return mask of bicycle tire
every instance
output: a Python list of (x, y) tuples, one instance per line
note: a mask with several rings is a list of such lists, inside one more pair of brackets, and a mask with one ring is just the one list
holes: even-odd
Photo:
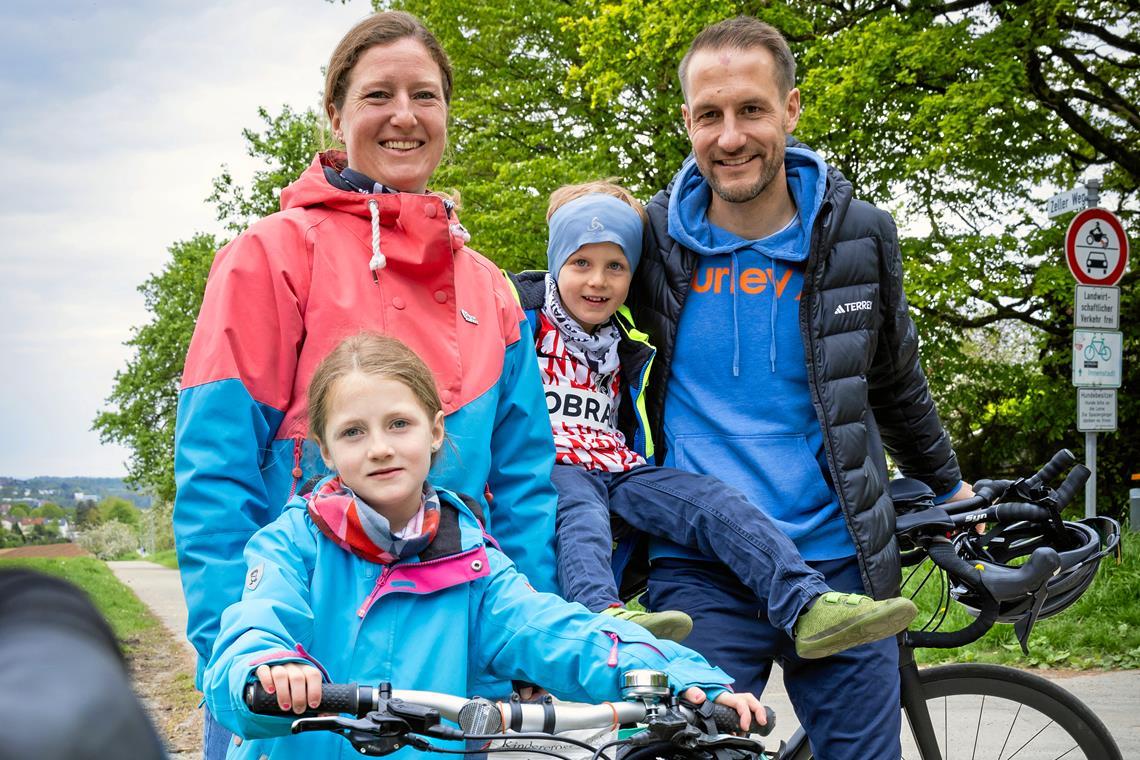
[[(1104, 723), (1082, 702), (1067, 690), (1039, 676), (1009, 667), (983, 664), (953, 664), (922, 670), (919, 675), (943, 760), (977, 757), (1019, 760), (1063, 757), (1067, 760), (1123, 760), (1120, 750)], [(903, 719), (903, 760), (928, 760), (916, 751), (907, 722)], [(813, 760), (814, 756), (806, 743), (787, 756), (789, 760)]]

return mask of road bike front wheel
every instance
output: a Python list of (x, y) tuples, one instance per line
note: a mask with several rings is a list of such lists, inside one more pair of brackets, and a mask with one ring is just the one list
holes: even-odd
[[(991, 758), (998, 760), (1124, 760), (1115, 741), (1102, 721), (1083, 703), (1068, 691), (1041, 677), (1009, 667), (979, 664), (954, 664), (919, 671), (919, 678), (942, 760), (958, 760), (962, 758)], [(902, 757), (906, 760), (930, 760), (932, 754), (920, 752), (909, 726), (909, 716), (903, 715)], [(813, 756), (809, 748), (805, 746), (789, 756), (789, 760), (812, 760)]]

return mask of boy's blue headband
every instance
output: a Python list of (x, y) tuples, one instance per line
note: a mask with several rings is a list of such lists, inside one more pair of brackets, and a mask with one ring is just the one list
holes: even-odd
[(548, 269), (557, 281), (559, 271), (573, 253), (583, 246), (592, 243), (609, 242), (617, 244), (623, 251), (629, 263), (631, 272), (635, 270), (640, 259), (644, 226), (640, 215), (625, 202), (611, 195), (600, 193), (592, 193), (576, 199), (560, 207), (549, 220)]

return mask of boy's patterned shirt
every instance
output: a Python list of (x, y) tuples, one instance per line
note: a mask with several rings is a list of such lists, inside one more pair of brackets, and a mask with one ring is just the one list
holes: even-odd
[(627, 446), (624, 435), (616, 427), (618, 400), (620, 396), (620, 369), (607, 376), (600, 376), (569, 353), (558, 329), (545, 314), (540, 311), (536, 340), (536, 351), (540, 374), (544, 388), (556, 451), (556, 462), (611, 472), (624, 472), (646, 463), (644, 458)]

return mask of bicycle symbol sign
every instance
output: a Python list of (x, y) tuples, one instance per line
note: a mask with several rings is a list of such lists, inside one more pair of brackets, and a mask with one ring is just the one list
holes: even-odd
[(1118, 331), (1075, 330), (1073, 334), (1072, 375), (1073, 386), (1084, 387), (1120, 387), (1122, 375), (1121, 353), (1122, 349), (1122, 333)]
[(1065, 244), (1066, 257), (1070, 269), (1077, 280), (1087, 285), (1110, 286), (1116, 283), (1125, 271), (1129, 249), (1128, 239), (1118, 218), (1104, 209), (1094, 208), (1080, 212), (1073, 220), (1066, 235)]

